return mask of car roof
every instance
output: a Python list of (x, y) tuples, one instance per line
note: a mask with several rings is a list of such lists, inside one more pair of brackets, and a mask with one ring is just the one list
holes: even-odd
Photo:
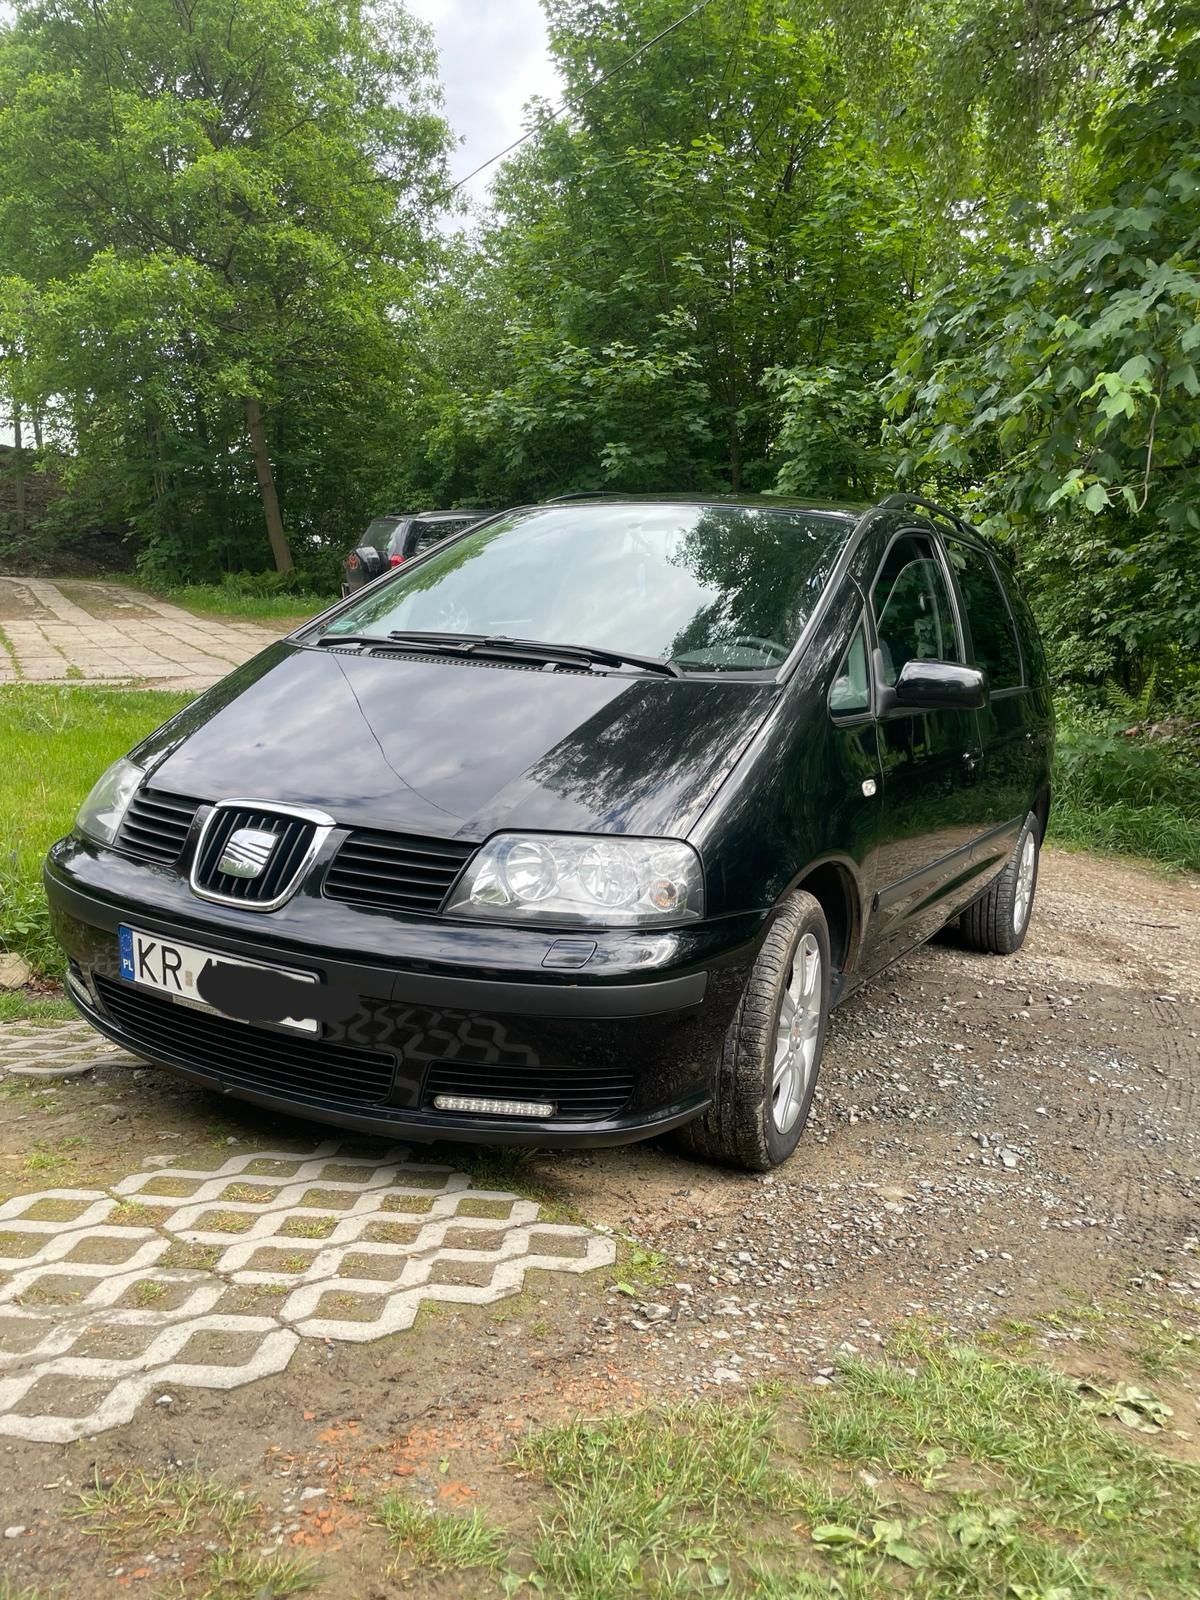
[(469, 508), (465, 507), (449, 510), (422, 511), (411, 514), (412, 520), (429, 521), (455, 519), (489, 515), (490, 513), (479, 508)]
[(840, 515), (855, 521), (871, 507), (869, 502), (837, 501), (808, 497), (789, 497), (773, 495), (710, 494), (618, 494), (598, 492), (594, 495), (573, 495), (514, 509), (564, 508), (569, 509), (591, 505), (610, 507), (625, 505), (684, 505), (813, 512)]

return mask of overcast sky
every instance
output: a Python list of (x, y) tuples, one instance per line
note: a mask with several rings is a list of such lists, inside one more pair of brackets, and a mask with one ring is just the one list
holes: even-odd
[[(406, 0), (411, 11), (433, 25), (440, 53), (440, 71), (446, 97), (446, 115), (461, 142), (452, 160), (453, 176), (460, 179), (524, 132), (522, 108), (532, 96), (543, 96), (557, 103), (562, 89), (547, 52), (545, 24), (538, 0)], [(472, 181), (465, 192), (475, 200), (483, 197), (496, 169), (492, 167)]]

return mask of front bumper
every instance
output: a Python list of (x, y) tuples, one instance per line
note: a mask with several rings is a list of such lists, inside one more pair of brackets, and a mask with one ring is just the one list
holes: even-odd
[[(735, 918), (669, 932), (601, 931), (586, 972), (550, 971), (542, 964), (561, 933), (463, 924), (367, 911), (301, 895), (275, 913), (255, 913), (200, 901), (177, 874), (66, 838), (51, 849), (44, 874), (54, 928), (69, 961), (70, 991), (77, 1007), (98, 1030), (133, 1052), (205, 1085), (260, 1105), (387, 1137), (576, 1147), (614, 1145), (647, 1138), (691, 1120), (710, 1103), (715, 1063), (767, 924), (762, 917)], [(312, 972), (358, 996), (358, 1010), (313, 1040), (267, 1024), (246, 1024), (181, 1005), (121, 980), (116, 931), (122, 922), (150, 934), (254, 961)], [(552, 1101), (557, 1113), (546, 1119), (445, 1112), (433, 1107), (434, 1093)]]

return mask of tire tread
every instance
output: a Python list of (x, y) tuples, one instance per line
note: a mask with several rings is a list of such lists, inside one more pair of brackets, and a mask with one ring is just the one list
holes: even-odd
[(767, 1147), (762, 1102), (764, 1052), (774, 1036), (779, 995), (791, 954), (804, 926), (817, 917), (823, 932), (824, 982), (828, 982), (828, 936), (820, 903), (806, 892), (796, 891), (782, 907), (764, 941), (725, 1038), (716, 1075), (713, 1102), (705, 1113), (676, 1132), (676, 1140), (685, 1151), (702, 1159), (757, 1172), (769, 1171), (776, 1163)]

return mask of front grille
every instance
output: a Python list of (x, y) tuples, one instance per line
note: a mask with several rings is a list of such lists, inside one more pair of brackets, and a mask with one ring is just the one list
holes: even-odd
[[(201, 841), (194, 871), (194, 885), (200, 890), (250, 904), (272, 902), (292, 891), (314, 837), (316, 825), (311, 821), (265, 810), (232, 807), (219, 809), (213, 817)], [(261, 874), (255, 878), (240, 878), (220, 871), (218, 864), (232, 834), (239, 828), (263, 829), (277, 834), (277, 842)]]
[(320, 1106), (379, 1104), (389, 1095), (395, 1065), (392, 1056), (311, 1038), (277, 1032), (182, 1006), (127, 983), (96, 976), (94, 981), (106, 1011), (127, 1036), (135, 1051), (217, 1075), (226, 1083)]
[(127, 810), (121, 825), (117, 842), (120, 848), (132, 855), (154, 862), (175, 863), (181, 854), (200, 801), (144, 787), (136, 793)]
[(324, 891), (327, 898), (385, 909), (437, 914), (453, 884), (477, 849), (477, 845), (379, 832), (355, 831), (344, 841), (327, 873)]
[[(622, 1068), (600, 1069), (498, 1064), (494, 1065), (463, 1063), (460, 1059), (433, 1063), (426, 1078), (424, 1101), (427, 1109), (433, 1109), (434, 1095), (453, 1095), (555, 1102), (557, 1116), (565, 1120), (600, 1120), (616, 1116), (631, 1096), (634, 1085), (634, 1070)], [(516, 1122), (521, 1119), (503, 1116), (497, 1122)]]

